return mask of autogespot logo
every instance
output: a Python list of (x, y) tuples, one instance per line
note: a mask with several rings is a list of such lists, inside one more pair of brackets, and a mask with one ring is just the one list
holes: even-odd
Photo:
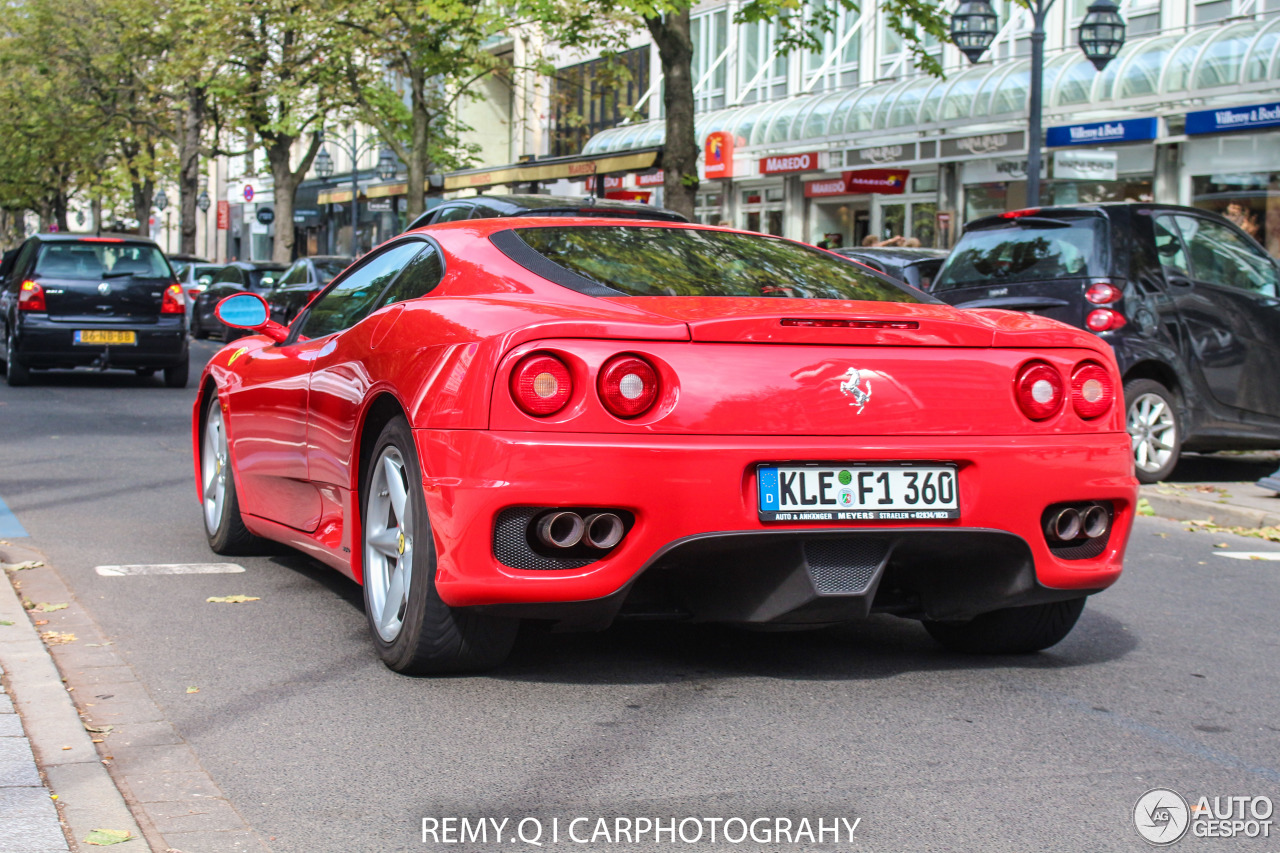
[(1180, 840), (1186, 833), (1190, 824), (1190, 808), (1182, 796), (1170, 789), (1156, 788), (1147, 792), (1140, 797), (1134, 808), (1133, 818), (1138, 832), (1146, 841), (1159, 846), (1169, 845)]

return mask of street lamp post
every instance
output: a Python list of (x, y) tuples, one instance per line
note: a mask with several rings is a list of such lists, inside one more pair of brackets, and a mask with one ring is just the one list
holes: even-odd
[[(1039, 205), (1041, 156), (1043, 67), (1044, 63), (1045, 19), (1054, 0), (1031, 0), (1028, 6), (1033, 18), (1031, 43), (1026, 204)], [(1124, 45), (1125, 23), (1114, 0), (1094, 0), (1081, 23), (1078, 33), (1078, 43), (1085, 55), (1100, 72)], [(978, 62), (997, 34), (997, 15), (987, 0), (967, 0), (961, 3), (952, 17), (951, 30), (953, 43), (974, 63)]]
[[(163, 214), (168, 205), (168, 198), (163, 189), (158, 190), (153, 198), (153, 204), (158, 211)], [(169, 250), (168, 216), (166, 215), (164, 228), (165, 234), (165, 250)]]
[(207, 217), (207, 213), (211, 206), (211, 200), (206, 188), (202, 187), (199, 195), (195, 203), (203, 216), (205, 216), (205, 255), (210, 256), (209, 248), (210, 230)]
[[(351, 132), (351, 141), (349, 146), (336, 137), (325, 139), (323, 128), (320, 132), (322, 143), (313, 165), (316, 174), (323, 179), (331, 177), (334, 170), (333, 160), (324, 146), (330, 143), (348, 155), (352, 163), (351, 184), (352, 196), (350, 253), (353, 258), (358, 255), (358, 201), (359, 179), (358, 159), (361, 155), (370, 151), (377, 145), (379, 140), (376, 136), (368, 137), (363, 144), (358, 142), (357, 131), (353, 125)], [(385, 145), (380, 151), (376, 173), (379, 179), (388, 180), (396, 175), (398, 168), (395, 156)]]

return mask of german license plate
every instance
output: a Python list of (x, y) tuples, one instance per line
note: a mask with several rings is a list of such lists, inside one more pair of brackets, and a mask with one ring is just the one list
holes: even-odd
[(88, 345), (137, 345), (136, 331), (106, 330), (77, 330), (74, 335), (74, 343)]
[(838, 521), (924, 519), (955, 519), (960, 517), (956, 465), (942, 463), (820, 463), (811, 465), (789, 464), (768, 464), (757, 466), (759, 518), (765, 521)]

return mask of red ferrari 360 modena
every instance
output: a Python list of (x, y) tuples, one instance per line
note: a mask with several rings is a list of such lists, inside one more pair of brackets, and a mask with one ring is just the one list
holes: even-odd
[(256, 294), (235, 294), (218, 307), (223, 322), (256, 332), (221, 349), (204, 371), (193, 417), (196, 477), (209, 543), (218, 554), (249, 553), (266, 538), (303, 550), (362, 584), (373, 642), (388, 667), (406, 673), (448, 672), (494, 666), (509, 652), (520, 619), (548, 620), (561, 628), (601, 628), (627, 614), (786, 627), (818, 627), (883, 612), (916, 619), (943, 645), (970, 652), (1009, 653), (1045, 649), (1068, 635), (1089, 596), (1118, 578), (1135, 508), (1136, 488), (1114, 356), (1095, 335), (1043, 318), (998, 310), (958, 310), (833, 254), (781, 238), (680, 223), (533, 217), (452, 222), (405, 234), (379, 247), (332, 282), (287, 329), (272, 322)]

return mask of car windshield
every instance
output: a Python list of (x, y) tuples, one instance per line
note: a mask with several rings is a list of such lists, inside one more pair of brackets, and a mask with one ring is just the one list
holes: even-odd
[(330, 281), (350, 265), (350, 260), (330, 260), (328, 261), (319, 261), (315, 262), (315, 267), (320, 283), (326, 284)]
[[(628, 296), (694, 296), (779, 297), (871, 301), (923, 302), (932, 300), (879, 278), (820, 250), (769, 236), (686, 228), (589, 226), (522, 228), (516, 232), (533, 250), (566, 270)], [(557, 282), (576, 290), (575, 282), (567, 278)]]
[(34, 272), (40, 275), (68, 279), (92, 279), (131, 276), (146, 278), (167, 278), (171, 276), (170, 268), (162, 253), (155, 246), (108, 242), (61, 242), (45, 244), (42, 248)]
[(1094, 216), (1059, 220), (1047, 211), (1044, 218), (1034, 217), (1010, 220), (1008, 225), (966, 232), (948, 258), (933, 287), (934, 292), (971, 286), (1077, 277), (1106, 276), (1108, 267), (1104, 220)]

